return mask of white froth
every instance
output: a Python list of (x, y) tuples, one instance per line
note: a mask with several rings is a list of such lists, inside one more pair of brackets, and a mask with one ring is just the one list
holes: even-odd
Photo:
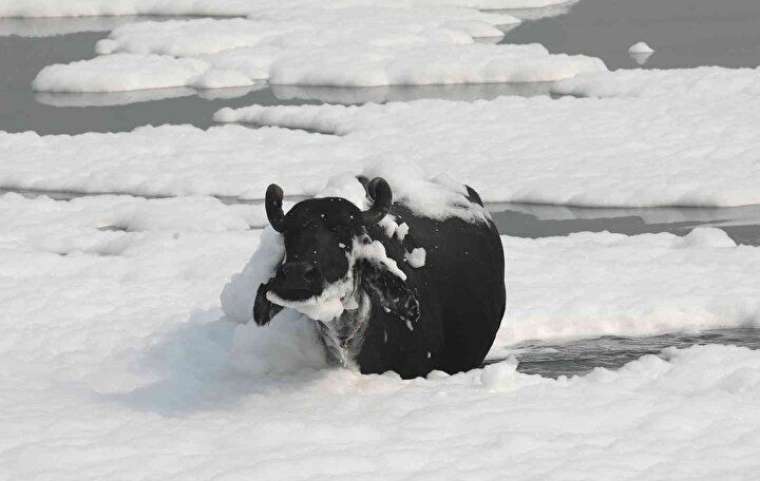
[(628, 51), (631, 54), (650, 54), (654, 52), (654, 51), (647, 43), (643, 42), (638, 42), (632, 45), (631, 45)]
[(420, 268), (425, 265), (426, 255), (426, 251), (423, 247), (418, 247), (409, 252), (405, 253), (405, 260), (411, 267), (416, 268)]
[[(760, 352), (729, 346), (702, 346), (643, 357), (617, 370), (598, 369), (581, 377), (550, 379), (520, 373), (514, 359), (453, 376), (434, 371), (425, 379), (402, 381), (396, 375), (366, 376), (344, 369), (326, 369), (324, 351), (312, 321), (286, 308), (267, 327), (223, 321), (218, 292), (261, 242), (278, 243), (265, 232), (245, 227), (259, 215), (249, 206), (227, 206), (213, 199), (192, 198), (147, 200), (124, 196), (76, 199), (69, 202), (0, 195), (0, 255), (3, 315), (0, 319), (4, 373), (0, 378), (0, 464), (12, 479), (96, 480), (113, 471), (129, 479), (246, 478), (296, 478), (306, 471), (349, 480), (380, 470), (388, 481), (425, 477), (435, 465), (460, 478), (487, 478), (495, 473), (515, 480), (612, 479), (623, 465), (630, 480), (707, 481), (756, 472)], [(737, 246), (717, 229), (701, 229), (684, 238), (669, 234), (626, 236), (601, 233), (538, 240), (505, 238), (510, 308), (494, 347), (507, 354), (510, 342), (528, 338), (645, 334), (665, 331), (760, 325), (760, 307), (757, 294), (760, 247)], [(237, 279), (222, 304), (256, 293)], [(141, 230), (108, 230), (118, 222)], [(390, 413), (405, 423), (388, 423)]]
[[(42, 91), (99, 92), (159, 88), (169, 82), (174, 86), (196, 86), (204, 89), (251, 85), (259, 80), (267, 80), (273, 85), (366, 86), (456, 84), (551, 81), (607, 69), (601, 60), (580, 55), (551, 54), (541, 45), (494, 45), (475, 42), (477, 38), (499, 38), (504, 34), (497, 26), (520, 23), (518, 19), (502, 13), (482, 12), (467, 6), (445, 6), (424, 2), (390, 2), (371, 4), (358, 0), (335, 4), (302, 1), (287, 7), (268, 2), (250, 4), (249, 18), (201, 18), (161, 21), (142, 21), (119, 26), (97, 43), (96, 52), (102, 56), (69, 64), (45, 67), (35, 83), (35, 88)], [(183, 78), (173, 60), (202, 62), (204, 72)], [(128, 73), (129, 81), (112, 74), (115, 69)]]

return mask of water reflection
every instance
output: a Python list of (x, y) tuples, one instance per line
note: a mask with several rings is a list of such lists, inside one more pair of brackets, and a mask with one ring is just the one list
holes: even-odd
[(755, 349), (760, 349), (760, 328), (737, 328), (708, 330), (697, 334), (673, 333), (647, 337), (635, 338), (608, 336), (565, 343), (527, 342), (492, 352), (487, 363), (504, 359), (509, 355), (514, 355), (519, 359), (518, 371), (528, 374), (536, 374), (548, 377), (582, 375), (597, 367), (616, 369), (647, 354), (659, 354), (664, 349), (670, 347), (685, 348), (695, 345), (715, 344), (726, 345), (733, 345)]
[(188, 88), (167, 88), (163, 89), (156, 89), (121, 92), (99, 93), (67, 93), (39, 92), (35, 93), (35, 100), (42, 104), (57, 107), (96, 107), (115, 106), (190, 96), (196, 94), (195, 90)]
[[(500, 36), (496, 37), (477, 37), (473, 39), (475, 43), (484, 44), (497, 44), (501, 42), (503, 37)], [(517, 25), (506, 25), (499, 28), (502, 32), (506, 32), (510, 30)]]
[(220, 100), (235, 99), (246, 96), (251, 93), (267, 88), (267, 85), (264, 81), (251, 86), (235, 87), (201, 90), (196, 92), (199, 97), (208, 100)]
[(150, 89), (120, 92), (96, 93), (69, 93), (39, 92), (35, 93), (35, 100), (42, 104), (60, 108), (73, 107), (98, 107), (121, 106), (146, 102), (152, 102), (196, 95), (205, 100), (221, 100), (234, 99), (245, 96), (255, 91), (266, 88), (266, 84), (259, 84), (254, 86), (203, 90), (197, 90), (185, 87), (173, 88)]
[(300, 99), (305, 100), (315, 100), (326, 103), (351, 104), (398, 102), (403, 102), (429, 98), (465, 101), (472, 101), (480, 99), (491, 99), (501, 96), (514, 95), (527, 97), (541, 95), (549, 95), (553, 82), (535, 82), (533, 83), (500, 83), (440, 85), (364, 87), (350, 88), (315, 86), (289, 86), (275, 85), (271, 86), (273, 94), (278, 98), (284, 100)]
[(645, 65), (650, 58), (655, 53), (653, 52), (647, 52), (645, 53), (629, 53), (629, 56), (640, 66), (641, 66)]

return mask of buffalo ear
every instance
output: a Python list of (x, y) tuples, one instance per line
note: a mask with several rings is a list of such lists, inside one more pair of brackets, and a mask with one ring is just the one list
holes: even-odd
[(362, 212), (362, 219), (367, 224), (373, 224), (379, 222), (388, 212), (391, 206), (393, 197), (391, 189), (388, 183), (381, 177), (376, 177), (365, 185), (365, 189), (368, 193), (369, 197), (373, 199), (373, 204), (371, 208)]
[(262, 326), (268, 324), (275, 315), (280, 312), (283, 306), (275, 305), (266, 298), (266, 294), (269, 288), (269, 283), (259, 285), (256, 296), (253, 308), (253, 318), (257, 325)]
[(265, 207), (268, 219), (273, 228), (278, 232), (282, 232), (284, 228), (284, 213), (282, 208), (282, 204), (284, 193), (281, 187), (275, 184), (270, 184), (266, 190), (265, 201)]
[(361, 285), (363, 290), (369, 294), (373, 301), (379, 303), (385, 312), (393, 314), (403, 321), (413, 323), (417, 321), (421, 314), (419, 301), (414, 291), (409, 288), (405, 282), (396, 275), (381, 267), (366, 261), (361, 266)]

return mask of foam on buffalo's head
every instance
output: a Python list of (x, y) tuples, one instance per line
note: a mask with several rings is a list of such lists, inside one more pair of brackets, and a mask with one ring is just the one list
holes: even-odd
[(320, 296), (326, 288), (348, 277), (350, 268), (350, 255), (356, 238), (360, 238), (366, 230), (365, 226), (376, 223), (386, 215), (392, 202), (392, 192), (386, 181), (378, 177), (367, 184), (367, 190), (374, 203), (370, 209), (363, 211), (346, 199), (339, 197), (330, 197), (309, 199), (299, 202), (285, 215), (282, 208), (283, 190), (274, 183), (267, 188), (265, 205), (268, 218), (272, 227), (284, 236), (285, 257), (267, 288), (280, 299), (288, 301), (300, 301)]

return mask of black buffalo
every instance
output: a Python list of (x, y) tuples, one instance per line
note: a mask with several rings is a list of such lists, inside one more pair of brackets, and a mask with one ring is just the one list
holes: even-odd
[[(392, 201), (391, 187), (380, 177), (370, 181), (359, 177), (373, 206), (364, 212), (342, 197), (312, 198), (299, 202), (285, 215), (282, 209), (283, 191), (275, 184), (270, 185), (266, 193), (266, 211), (271, 225), (284, 236), (285, 258), (270, 281), (259, 286), (254, 307), (254, 319), (258, 325), (267, 324), (283, 305), (292, 306), (337, 294), (346, 307), (337, 318), (315, 321), (330, 357), (336, 364), (357, 366), (362, 373), (380, 373), (391, 370), (406, 378), (422, 376), (435, 369), (452, 373), (471, 369), (481, 365), (493, 342), (505, 310), (504, 253), (496, 227), (487, 215), (473, 221), (454, 216), (441, 220), (420, 216), (402, 203)], [(470, 186), (457, 202), (459, 208), (476, 208), (485, 213), (478, 195)], [(388, 214), (396, 218), (396, 224), (409, 226), (392, 233), (378, 223)], [(387, 258), (362, 255), (365, 246), (376, 249), (382, 243)], [(410, 252), (424, 248), (424, 263), (409, 260)]]

